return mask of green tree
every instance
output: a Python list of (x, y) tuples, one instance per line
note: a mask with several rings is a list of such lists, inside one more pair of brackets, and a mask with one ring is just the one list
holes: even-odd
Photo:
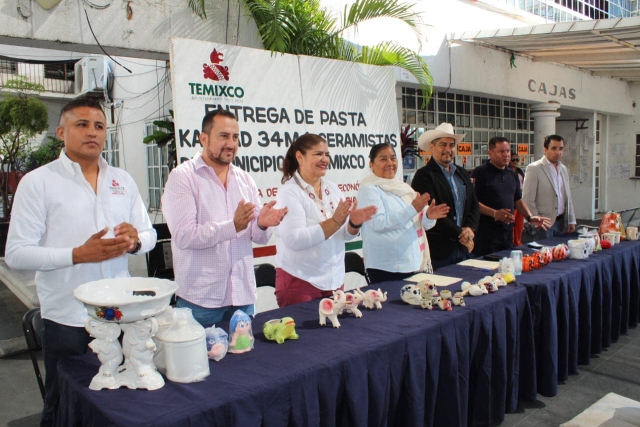
[[(325, 8), (321, 7), (319, 0), (243, 0), (256, 23), (264, 48), (270, 51), (335, 59), (374, 65), (391, 65), (400, 67), (410, 72), (417, 79), (423, 93), (423, 107), (432, 95), (432, 77), (424, 60), (414, 51), (390, 41), (380, 43), (374, 46), (357, 46), (343, 38), (344, 33), (357, 27), (360, 23), (376, 18), (392, 18), (400, 20), (413, 29), (418, 40), (420, 39), (420, 25), (418, 15), (412, 11), (413, 5), (402, 3), (398, 0), (358, 0), (349, 6), (345, 6), (343, 13), (340, 17), (334, 17)], [(205, 7), (206, 0), (188, 0), (188, 4), (195, 13), (202, 18), (206, 18)]]
[(27, 171), (31, 171), (35, 169), (59, 158), (60, 153), (64, 146), (64, 141), (52, 136), (47, 136), (47, 139), (36, 149), (27, 155), (25, 162)]
[(31, 151), (29, 140), (36, 135), (48, 130), (48, 111), (43, 102), (30, 94), (44, 92), (44, 86), (29, 82), (23, 75), (15, 78), (7, 81), (1, 88), (15, 90), (16, 94), (10, 94), (0, 101), (0, 194), (3, 206), (3, 216), (6, 221), (10, 219), (12, 200), (9, 195), (11, 189), (9, 184), (17, 184), (24, 169), (26, 155)]

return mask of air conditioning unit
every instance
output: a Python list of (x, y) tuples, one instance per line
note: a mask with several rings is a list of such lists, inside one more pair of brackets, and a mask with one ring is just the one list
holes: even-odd
[(113, 85), (113, 66), (111, 62), (107, 57), (99, 55), (92, 55), (83, 58), (75, 64), (75, 94), (78, 96), (89, 94), (93, 94), (105, 96), (106, 98), (110, 99), (111, 90)]

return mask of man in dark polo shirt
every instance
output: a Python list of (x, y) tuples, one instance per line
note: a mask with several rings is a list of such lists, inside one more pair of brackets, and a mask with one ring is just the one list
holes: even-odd
[(513, 247), (513, 238), (514, 208), (534, 226), (547, 230), (552, 225), (548, 217), (532, 216), (530, 210), (522, 199), (522, 192), (517, 174), (508, 166), (511, 156), (510, 144), (509, 140), (503, 137), (494, 137), (489, 142), (489, 161), (478, 167), (472, 173), (475, 185), (475, 193), (479, 203), (481, 215), (475, 242), (475, 255), (480, 256)]

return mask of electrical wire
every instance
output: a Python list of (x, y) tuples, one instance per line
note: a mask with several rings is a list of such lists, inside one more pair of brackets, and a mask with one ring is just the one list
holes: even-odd
[(94, 3), (93, 3), (89, 0), (82, 0), (83, 2), (93, 8), (100, 10), (108, 8), (113, 2), (113, 0), (109, 1), (109, 3), (105, 5), (98, 5)]
[(88, 25), (90, 29), (90, 31), (94, 38), (97, 44), (106, 56), (107, 56), (117, 64), (119, 65), (130, 73), (133, 73), (130, 69), (126, 67), (121, 64), (110, 55), (109, 55), (100, 43), (97, 38), (92, 28), (88, 15), (86, 8), (84, 8), (84, 11)]
[(168, 80), (168, 77), (165, 72), (165, 77), (163, 77), (159, 84), (157, 84), (143, 92), (138, 93), (136, 92), (132, 92), (131, 90), (127, 89), (114, 79), (114, 82), (123, 90), (136, 96), (124, 98), (119, 98), (121, 99), (125, 99), (129, 100), (136, 99), (154, 90), (158, 87), (158, 85)]

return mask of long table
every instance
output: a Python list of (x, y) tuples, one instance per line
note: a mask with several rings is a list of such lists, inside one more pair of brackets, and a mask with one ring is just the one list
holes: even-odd
[[(558, 383), (567, 379), (569, 374), (577, 374), (579, 364), (589, 364), (591, 356), (608, 347), (631, 327), (637, 327), (640, 314), (640, 241), (624, 241), (609, 249), (597, 252), (583, 260), (571, 259), (549, 265), (530, 273), (525, 273), (518, 277), (518, 282), (526, 287), (533, 314), (538, 392), (545, 396), (556, 396), (558, 388)], [(550, 246), (567, 242), (569, 235), (538, 242)], [(519, 248), (527, 255), (534, 251), (524, 246)], [(508, 250), (496, 254), (508, 257)]]
[[(99, 364), (94, 354), (69, 359), (60, 363), (61, 395), (59, 425), (177, 425), (205, 423), (215, 425), (482, 425), (502, 422), (504, 412), (514, 411), (518, 399), (534, 400), (537, 392), (549, 396), (556, 395), (558, 383), (577, 371), (577, 365), (589, 363), (591, 355), (599, 353), (640, 321), (640, 242), (626, 242), (594, 254), (586, 260), (566, 260), (517, 277), (519, 285), (511, 285), (492, 295), (466, 298), (467, 307), (455, 307), (453, 312), (425, 311), (402, 304), (397, 294), (402, 283), (388, 283), (380, 286), (390, 293), (382, 311), (365, 311), (363, 319), (341, 318), (341, 330), (317, 325), (317, 301), (257, 315), (254, 324), (256, 348), (246, 355), (229, 355), (219, 363), (211, 362), (212, 375), (203, 383), (179, 384), (168, 381), (163, 389), (152, 392), (126, 389), (92, 392), (87, 387)], [(267, 319), (293, 316), (301, 339), (280, 345), (266, 341), (258, 330)], [(439, 274), (460, 277), (473, 282), (486, 274), (456, 265), (439, 270)], [(566, 237), (540, 242), (551, 245), (567, 241)], [(533, 251), (523, 246), (525, 253)]]
[[(168, 426), (191, 425), (230, 426), (363, 426), (382, 425), (441, 426), (487, 425), (502, 422), (505, 413), (515, 410), (518, 398), (536, 399), (533, 322), (526, 287), (517, 284), (502, 288), (495, 294), (466, 298), (467, 307), (456, 307), (450, 312), (424, 310), (401, 303), (399, 291), (404, 281), (381, 284), (389, 299), (380, 311), (363, 309), (363, 318), (357, 319), (351, 315), (340, 318), (341, 329), (318, 325), (318, 300), (257, 315), (253, 323), (255, 349), (245, 354), (228, 354), (221, 362), (210, 362), (211, 374), (205, 381), (189, 384), (167, 382), (163, 388), (153, 391), (127, 389), (92, 391), (87, 388), (99, 365), (96, 356), (91, 354), (64, 360), (59, 364), (61, 402), (56, 424), (63, 426), (132, 426)], [(300, 339), (279, 344), (264, 339), (260, 329), (266, 320), (293, 316)], [(451, 273), (472, 281), (479, 279), (484, 273), (454, 265)], [(451, 286), (452, 292), (461, 287), (459, 283)]]

